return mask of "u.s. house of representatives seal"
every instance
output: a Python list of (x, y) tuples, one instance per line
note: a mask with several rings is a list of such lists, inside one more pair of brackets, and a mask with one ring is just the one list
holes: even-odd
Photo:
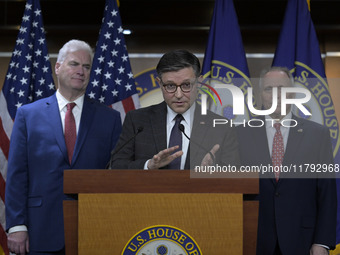
[(142, 230), (136, 234), (130, 239), (126, 245), (123, 250), (122, 255), (203, 255), (199, 247), (195, 241), (190, 235), (183, 231), (175, 227), (166, 225), (157, 225), (155, 226), (151, 226)]

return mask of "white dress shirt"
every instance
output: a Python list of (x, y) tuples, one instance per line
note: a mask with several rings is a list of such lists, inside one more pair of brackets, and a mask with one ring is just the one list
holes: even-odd
[[(195, 106), (195, 102), (186, 112), (182, 114), (184, 120), (181, 121), (181, 124), (183, 124), (185, 134), (190, 138), (191, 135), (192, 125), (194, 118)], [(171, 133), (172, 129), (175, 124), (175, 120), (174, 119), (178, 113), (175, 113), (168, 105), (167, 108), (166, 128), (167, 138), (167, 146), (168, 148)], [(186, 158), (188, 153), (189, 143), (190, 141), (186, 138), (184, 134), (182, 134), (182, 148), (183, 154), (181, 158), (180, 170), (183, 170), (185, 166)], [(150, 159), (145, 162), (144, 166), (144, 170), (148, 170), (147, 166)]]
[[(74, 115), (76, 126), (76, 131), (78, 135), (78, 133), (80, 123), (81, 115), (83, 107), (84, 99), (84, 95), (82, 95), (74, 101), (73, 101), (76, 105), (72, 110), (73, 115)], [(57, 90), (56, 95), (57, 100), (61, 118), (63, 130), (64, 133), (65, 127), (65, 117), (67, 110), (67, 104), (73, 102), (71, 102), (66, 99), (60, 94), (59, 90)]]
[[(193, 104), (186, 112), (182, 114), (184, 120), (181, 121), (181, 124), (183, 124), (185, 133), (190, 139), (193, 121), (195, 109), (195, 104)], [(174, 119), (178, 113), (175, 113), (168, 105), (167, 108), (167, 145), (169, 145), (170, 137), (172, 129), (175, 124), (175, 120)], [(186, 136), (182, 133), (182, 147), (183, 155), (181, 156), (181, 160), (180, 169), (183, 170), (184, 168), (189, 146), (189, 142), (190, 142)]]

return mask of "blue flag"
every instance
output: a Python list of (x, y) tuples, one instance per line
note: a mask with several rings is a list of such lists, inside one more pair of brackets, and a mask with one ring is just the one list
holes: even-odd
[[(219, 83), (236, 85), (242, 90), (245, 96), (247, 95), (247, 88), (252, 86), (249, 78), (249, 74), (245, 52), (243, 46), (239, 25), (233, 2), (233, 0), (216, 0), (211, 24), (207, 46), (203, 63), (202, 74), (206, 82), (212, 85)], [(211, 110), (230, 119), (234, 119), (238, 117), (233, 115), (233, 111), (231, 95), (227, 89), (219, 89), (220, 93), (222, 104), (211, 105)], [(249, 118), (249, 111), (246, 110), (246, 116), (242, 116), (242, 118)]]
[[(288, 3), (278, 44), (273, 62), (273, 66), (284, 66), (289, 68), (295, 78), (296, 85), (310, 90), (313, 96), (311, 100), (306, 105), (312, 113), (311, 121), (312, 120), (328, 127), (331, 135), (333, 146), (334, 156), (336, 165), (340, 163), (340, 158), (339, 147), (340, 143), (339, 132), (339, 127), (329, 89), (322, 60), (318, 41), (308, 6), (307, 0), (289, 0)], [(338, 201), (337, 244), (340, 244), (340, 224), (339, 211), (340, 201)], [(338, 200), (340, 199), (340, 182), (337, 178), (338, 196)], [(301, 117), (307, 117), (295, 109), (295, 114)]]
[(17, 109), (23, 105), (51, 95), (55, 92), (55, 88), (52, 73), (46, 42), (39, 0), (28, 0), (26, 4), (20, 28), (3, 87), (0, 93), (0, 187), (0, 248), (8, 255), (6, 234), (5, 231), (5, 217), (4, 198), (8, 156), (10, 137)]
[(131, 68), (124, 38), (122, 24), (116, 0), (106, 0), (104, 15), (98, 41), (97, 42), (90, 78), (90, 81), (86, 92), (89, 97), (96, 100), (117, 110), (121, 113), (122, 121), (123, 121), (127, 112), (134, 109), (139, 108), (140, 105), (133, 74)]

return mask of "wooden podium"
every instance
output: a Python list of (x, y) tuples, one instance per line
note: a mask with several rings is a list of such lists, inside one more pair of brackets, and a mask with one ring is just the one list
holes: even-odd
[(190, 178), (190, 171), (168, 170), (155, 170), (151, 171), (137, 170), (65, 170), (64, 175), (64, 194), (78, 194), (78, 200), (70, 200), (64, 201), (65, 246), (67, 255), (78, 254), (121, 254), (123, 249), (130, 239), (141, 230), (154, 225), (169, 225), (181, 229), (190, 235), (197, 243), (204, 255), (241, 254), (255, 254), (256, 242), (258, 207), (258, 202), (244, 200), (244, 194), (258, 194), (258, 179), (254, 178), (245, 179), (225, 178)]

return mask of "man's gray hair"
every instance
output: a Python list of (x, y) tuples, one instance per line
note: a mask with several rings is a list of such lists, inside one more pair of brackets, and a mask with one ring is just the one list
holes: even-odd
[(84, 41), (73, 39), (64, 44), (62, 48), (59, 51), (58, 57), (57, 60), (58, 63), (63, 63), (68, 53), (74, 52), (80, 50), (84, 50), (89, 52), (91, 58), (91, 62), (92, 62), (94, 53), (93, 54), (93, 49), (91, 48), (89, 44)]

